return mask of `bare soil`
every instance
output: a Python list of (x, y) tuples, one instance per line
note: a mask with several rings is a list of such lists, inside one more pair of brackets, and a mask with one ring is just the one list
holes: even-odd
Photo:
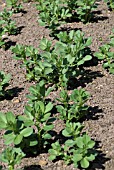
[[(72, 89), (82, 87), (86, 89), (91, 95), (88, 101), (89, 109), (89, 114), (84, 118), (83, 123), (87, 132), (95, 140), (97, 144), (96, 148), (99, 154), (95, 161), (90, 166), (89, 170), (114, 170), (114, 89), (114, 76), (108, 73), (108, 71), (102, 68), (102, 63), (94, 59), (94, 61), (90, 62), (85, 66), (86, 72), (84, 76), (79, 78), (72, 86)], [(35, 83), (31, 82), (28, 82), (25, 77), (25, 68), (20, 68), (20, 61), (17, 61), (12, 58), (12, 54), (10, 49), (5, 50), (1, 48), (0, 51), (0, 70), (2, 70), (6, 73), (11, 73), (11, 79), (10, 84), (8, 88), (15, 92), (12, 98), (7, 98), (0, 101), (0, 111), (3, 112), (11, 111), (17, 115), (23, 113), (24, 107), (27, 102), (26, 94), (27, 96), (28, 92), (28, 88)], [(39, 26), (38, 21), (38, 12), (35, 7), (33, 2), (23, 4), (25, 12), (14, 15), (13, 18), (20, 29), (20, 34), (16, 35), (9, 36), (10, 43), (8, 44), (11, 45), (20, 44), (31, 45), (37, 48), (42, 37), (46, 37), (50, 39), (49, 34), (49, 30), (43, 27)], [(91, 49), (93, 52), (98, 51), (99, 46), (109, 41), (109, 36), (111, 32), (114, 27), (114, 12), (108, 10), (107, 6), (102, 0), (98, 2), (98, 8), (95, 13), (95, 18), (93, 22), (87, 24), (83, 24), (80, 22), (73, 22), (66, 25), (67, 29), (80, 29), (85, 33), (85, 37), (92, 36), (92, 42)], [(33, 170), (76, 170), (76, 168), (73, 168), (73, 165), (66, 166), (61, 160), (54, 162), (48, 161), (48, 153), (43, 153), (35, 157), (24, 158), (21, 163), (16, 169)], [(0, 131), (0, 152), (2, 152), (4, 148), (4, 142), (2, 136), (4, 131)], [(56, 129), (59, 133), (63, 126), (60, 122), (56, 122)], [(3, 5), (0, 5), (0, 10), (3, 10)], [(52, 95), (56, 98), (56, 93)], [(6, 169), (5, 165), (1, 163), (4, 167)]]

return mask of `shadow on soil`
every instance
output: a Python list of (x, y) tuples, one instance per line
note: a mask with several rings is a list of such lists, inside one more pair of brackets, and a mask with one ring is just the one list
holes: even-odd
[(10, 40), (9, 39), (6, 43), (5, 41), (5, 45), (4, 49), (5, 51), (9, 49), (11, 46), (15, 46), (16, 44), (17, 43)]
[(32, 165), (30, 166), (25, 166), (23, 170), (43, 170), (40, 165)]
[(91, 105), (88, 109), (88, 111), (86, 115), (80, 119), (80, 122), (84, 122), (86, 119), (86, 121), (89, 120), (98, 120), (98, 119), (103, 117), (104, 115), (103, 111), (100, 107), (99, 109), (99, 106), (94, 106), (92, 107)]
[(24, 27), (25, 26), (21, 26), (17, 28), (15, 35), (21, 34), (21, 32)]
[(104, 164), (111, 159), (105, 156), (107, 155), (102, 152), (102, 148), (100, 146), (101, 141), (100, 143), (100, 141), (96, 141), (95, 151), (96, 150), (97, 150), (97, 154), (98, 154), (95, 160), (91, 163), (89, 168), (86, 170), (96, 170), (97, 169), (102, 170), (100, 169), (105, 170), (105, 168)]
[(103, 73), (102, 75), (99, 71), (93, 71), (89, 69), (90, 70), (84, 70), (84, 71), (78, 79), (75, 78), (74, 80), (74, 78), (69, 81), (68, 90), (72, 90), (76, 88), (81, 87), (83, 88), (86, 87), (87, 84), (92, 82), (92, 81), (98, 77), (103, 77)]
[(14, 88), (6, 90), (5, 93), (6, 94), (2, 97), (0, 97), (0, 101), (7, 99), (5, 100), (11, 100), (15, 97), (18, 97), (18, 94), (25, 88), (21, 88), (15, 87)]

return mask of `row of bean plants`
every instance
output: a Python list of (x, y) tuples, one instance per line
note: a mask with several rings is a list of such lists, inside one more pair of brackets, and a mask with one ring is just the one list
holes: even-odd
[[(38, 49), (31, 46), (17, 44), (17, 45), (10, 48), (13, 54), (14, 59), (22, 61), (22, 66), (26, 68), (26, 77), (28, 81), (34, 81), (36, 85), (29, 87), (30, 94), (27, 96), (28, 102), (25, 106), (23, 115), (16, 116), (11, 112), (4, 113), (0, 112), (0, 129), (6, 130), (3, 136), (6, 148), (0, 156), (0, 160), (8, 164), (8, 170), (14, 170), (16, 164), (20, 163), (22, 158), (31, 154), (36, 155), (42, 153), (42, 150), (48, 151), (50, 160), (62, 159), (68, 165), (73, 163), (75, 167), (87, 168), (90, 166), (90, 162), (94, 160), (97, 155), (95, 148), (95, 143), (87, 133), (82, 131), (84, 127), (79, 120), (84, 117), (88, 112), (88, 107), (86, 103), (89, 98), (90, 94), (83, 89), (74, 89), (69, 95), (68, 87), (72, 79), (84, 74), (84, 63), (92, 59), (92, 53), (89, 47), (92, 42), (92, 38), (85, 38), (84, 34), (81, 30), (75, 31), (73, 30), (69, 32), (65, 31), (58, 31), (58, 27), (69, 20), (76, 15), (76, 17), (85, 23), (90, 21), (92, 12), (96, 7), (95, 0), (80, 1), (80, 0), (75, 1), (53, 0), (43, 1), (45, 0), (39, 0), (36, 6), (39, 11), (39, 18), (38, 22), (43, 26), (49, 26), (51, 36), (58, 38), (54, 46), (51, 41), (45, 38), (41, 40)], [(5, 48), (6, 44), (5, 39), (7, 39), (9, 35), (17, 33), (18, 29), (14, 21), (10, 20), (13, 13), (18, 12), (23, 9), (21, 4), (19, 4), (17, 0), (7, 0), (7, 5), (11, 7), (11, 11), (4, 10), (0, 15), (1, 19), (0, 24), (0, 47)], [(0, 71), (0, 98), (10, 95), (8, 90), (5, 89), (9, 85), (10, 75), (6, 75), (3, 71)], [(64, 127), (62, 131), (62, 138), (65, 139), (62, 143), (61, 139), (55, 140), (54, 121), (60, 119), (63, 121)], [(113, 53), (108, 54), (110, 49), (114, 44), (114, 39), (111, 35), (111, 42), (106, 46), (110, 45), (110, 47), (106, 47), (108, 51), (107, 54), (111, 59), (107, 60), (110, 73), (113, 73), (113, 68), (112, 64), (113, 57)], [(100, 59), (104, 59), (104, 54), (102, 54), (105, 47), (101, 47), (100, 52), (94, 54)], [(50, 93), (55, 93), (59, 90), (59, 96), (54, 101), (50, 99)], [(54, 116), (59, 112), (59, 116)]]

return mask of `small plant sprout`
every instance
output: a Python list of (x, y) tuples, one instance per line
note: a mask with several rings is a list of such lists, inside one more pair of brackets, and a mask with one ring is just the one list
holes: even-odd
[(114, 1), (112, 0), (104, 0), (104, 2), (106, 2), (109, 9), (114, 11)]
[(21, 150), (22, 149), (18, 148), (7, 147), (2, 153), (0, 156), (0, 161), (4, 162), (8, 164), (8, 170), (14, 170), (15, 169), (15, 165), (19, 164), (22, 159), (25, 155)]
[(89, 162), (93, 161), (97, 155), (95, 151), (94, 153), (94, 148), (95, 142), (92, 140), (91, 139), (89, 135), (85, 134), (80, 135), (81, 131), (83, 128), (83, 127), (78, 121), (77, 123), (67, 122), (66, 125), (65, 129), (62, 132), (63, 136), (67, 138), (64, 144), (60, 144), (59, 141), (56, 142), (52, 144), (52, 149), (49, 149), (49, 155), (50, 153), (49, 159), (52, 160), (56, 159), (58, 157), (63, 160), (64, 160), (66, 164), (70, 164), (73, 163), (76, 168), (80, 166), (83, 168), (88, 168), (90, 164)]
[(12, 11), (12, 12), (17, 13), (22, 11), (23, 7), (20, 3), (17, 3), (20, 1), (16, 0), (6, 0), (6, 3), (7, 7), (10, 7)]
[(57, 100), (62, 104), (56, 106), (57, 110), (60, 114), (60, 118), (66, 122), (68, 121), (70, 122), (74, 120), (77, 121), (81, 118), (86, 114), (87, 114), (88, 106), (84, 103), (88, 100), (89, 94), (82, 89), (78, 90), (79, 89), (75, 89), (71, 94), (72, 95), (68, 95), (66, 90), (62, 90), (60, 93), (60, 98), (57, 98)]
[(114, 74), (114, 53), (113, 49), (114, 45), (114, 30), (113, 28), (113, 33), (110, 37), (110, 42), (101, 46), (100, 48), (99, 46), (99, 52), (95, 52), (95, 56), (100, 60), (103, 60), (103, 67), (107, 69), (108, 69), (111, 74)]
[(15, 21), (12, 20), (11, 17), (13, 13), (12, 11), (7, 11), (5, 8), (4, 11), (0, 13), (0, 17), (1, 19), (0, 23), (2, 30), (3, 28), (4, 33), (8, 33), (8, 35), (12, 35), (16, 33), (17, 29), (16, 26)]
[(5, 88), (9, 85), (8, 81), (9, 82), (11, 76), (9, 75), (11, 74), (6, 74), (2, 71), (0, 71), (0, 97), (4, 97), (6, 93)]

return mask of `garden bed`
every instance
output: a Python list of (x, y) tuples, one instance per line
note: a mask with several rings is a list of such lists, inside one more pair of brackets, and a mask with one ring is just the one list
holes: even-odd
[[(82, 121), (85, 126), (85, 129), (91, 137), (91, 138), (95, 140), (97, 144), (96, 148), (98, 152), (98, 156), (96, 157), (95, 161), (91, 163), (89, 170), (114, 170), (114, 90), (114, 79), (113, 75), (106, 70), (102, 68), (102, 63), (95, 58), (92, 62), (87, 62), (84, 67), (86, 71), (84, 77), (79, 77), (71, 86), (72, 89), (69, 90), (69, 92), (73, 89), (82, 87), (90, 93), (91, 95), (87, 103), (89, 106), (89, 112)], [(11, 73), (11, 80), (9, 83), (8, 89), (12, 89), (15, 93), (11, 98), (7, 98), (0, 101), (0, 111), (4, 113), (10, 111), (17, 115), (23, 114), (24, 107), (27, 102), (26, 96), (29, 92), (28, 90), (31, 85), (36, 84), (33, 82), (28, 82), (25, 77), (26, 72), (24, 68), (20, 68), (21, 62), (13, 59), (12, 54), (10, 49), (5, 50), (0, 47), (0, 70), (2, 70), (6, 73)], [(8, 45), (13, 46), (16, 44), (31, 45), (37, 48), (42, 37), (47, 37), (45, 38), (52, 39), (49, 35), (49, 30), (44, 27), (39, 26), (38, 21), (38, 12), (35, 7), (33, 2), (23, 4), (25, 12), (23, 13), (15, 14), (12, 18), (16, 21), (16, 25), (20, 28), (20, 33), (16, 35), (10, 35), (8, 40), (12, 41)], [(109, 42), (109, 36), (111, 32), (114, 27), (114, 12), (108, 10), (107, 5), (102, 1), (98, 1), (98, 7), (95, 13), (95, 18), (93, 22), (86, 24), (81, 23), (83, 22), (74, 22), (66, 24), (67, 29), (80, 29), (85, 33), (85, 37), (92, 37), (92, 42), (91, 49), (93, 52), (97, 52), (99, 47), (105, 43)], [(42, 153), (35, 157), (31, 157), (25, 158), (20, 162), (22, 163), (16, 167), (18, 168), (28, 170), (38, 170), (42, 169), (53, 170), (59, 170), (76, 169), (72, 165), (66, 166), (63, 161), (59, 160), (54, 162), (48, 160), (49, 153)], [(63, 128), (63, 125), (61, 121), (55, 121), (55, 129), (58, 134)], [(3, 135), (3, 130), (0, 133), (0, 152), (2, 152), (4, 148), (4, 142), (2, 137)], [(54, 93), (50, 96), (53, 100), (57, 97), (57, 93), (52, 92)], [(1, 5), (1, 10), (3, 9)]]

